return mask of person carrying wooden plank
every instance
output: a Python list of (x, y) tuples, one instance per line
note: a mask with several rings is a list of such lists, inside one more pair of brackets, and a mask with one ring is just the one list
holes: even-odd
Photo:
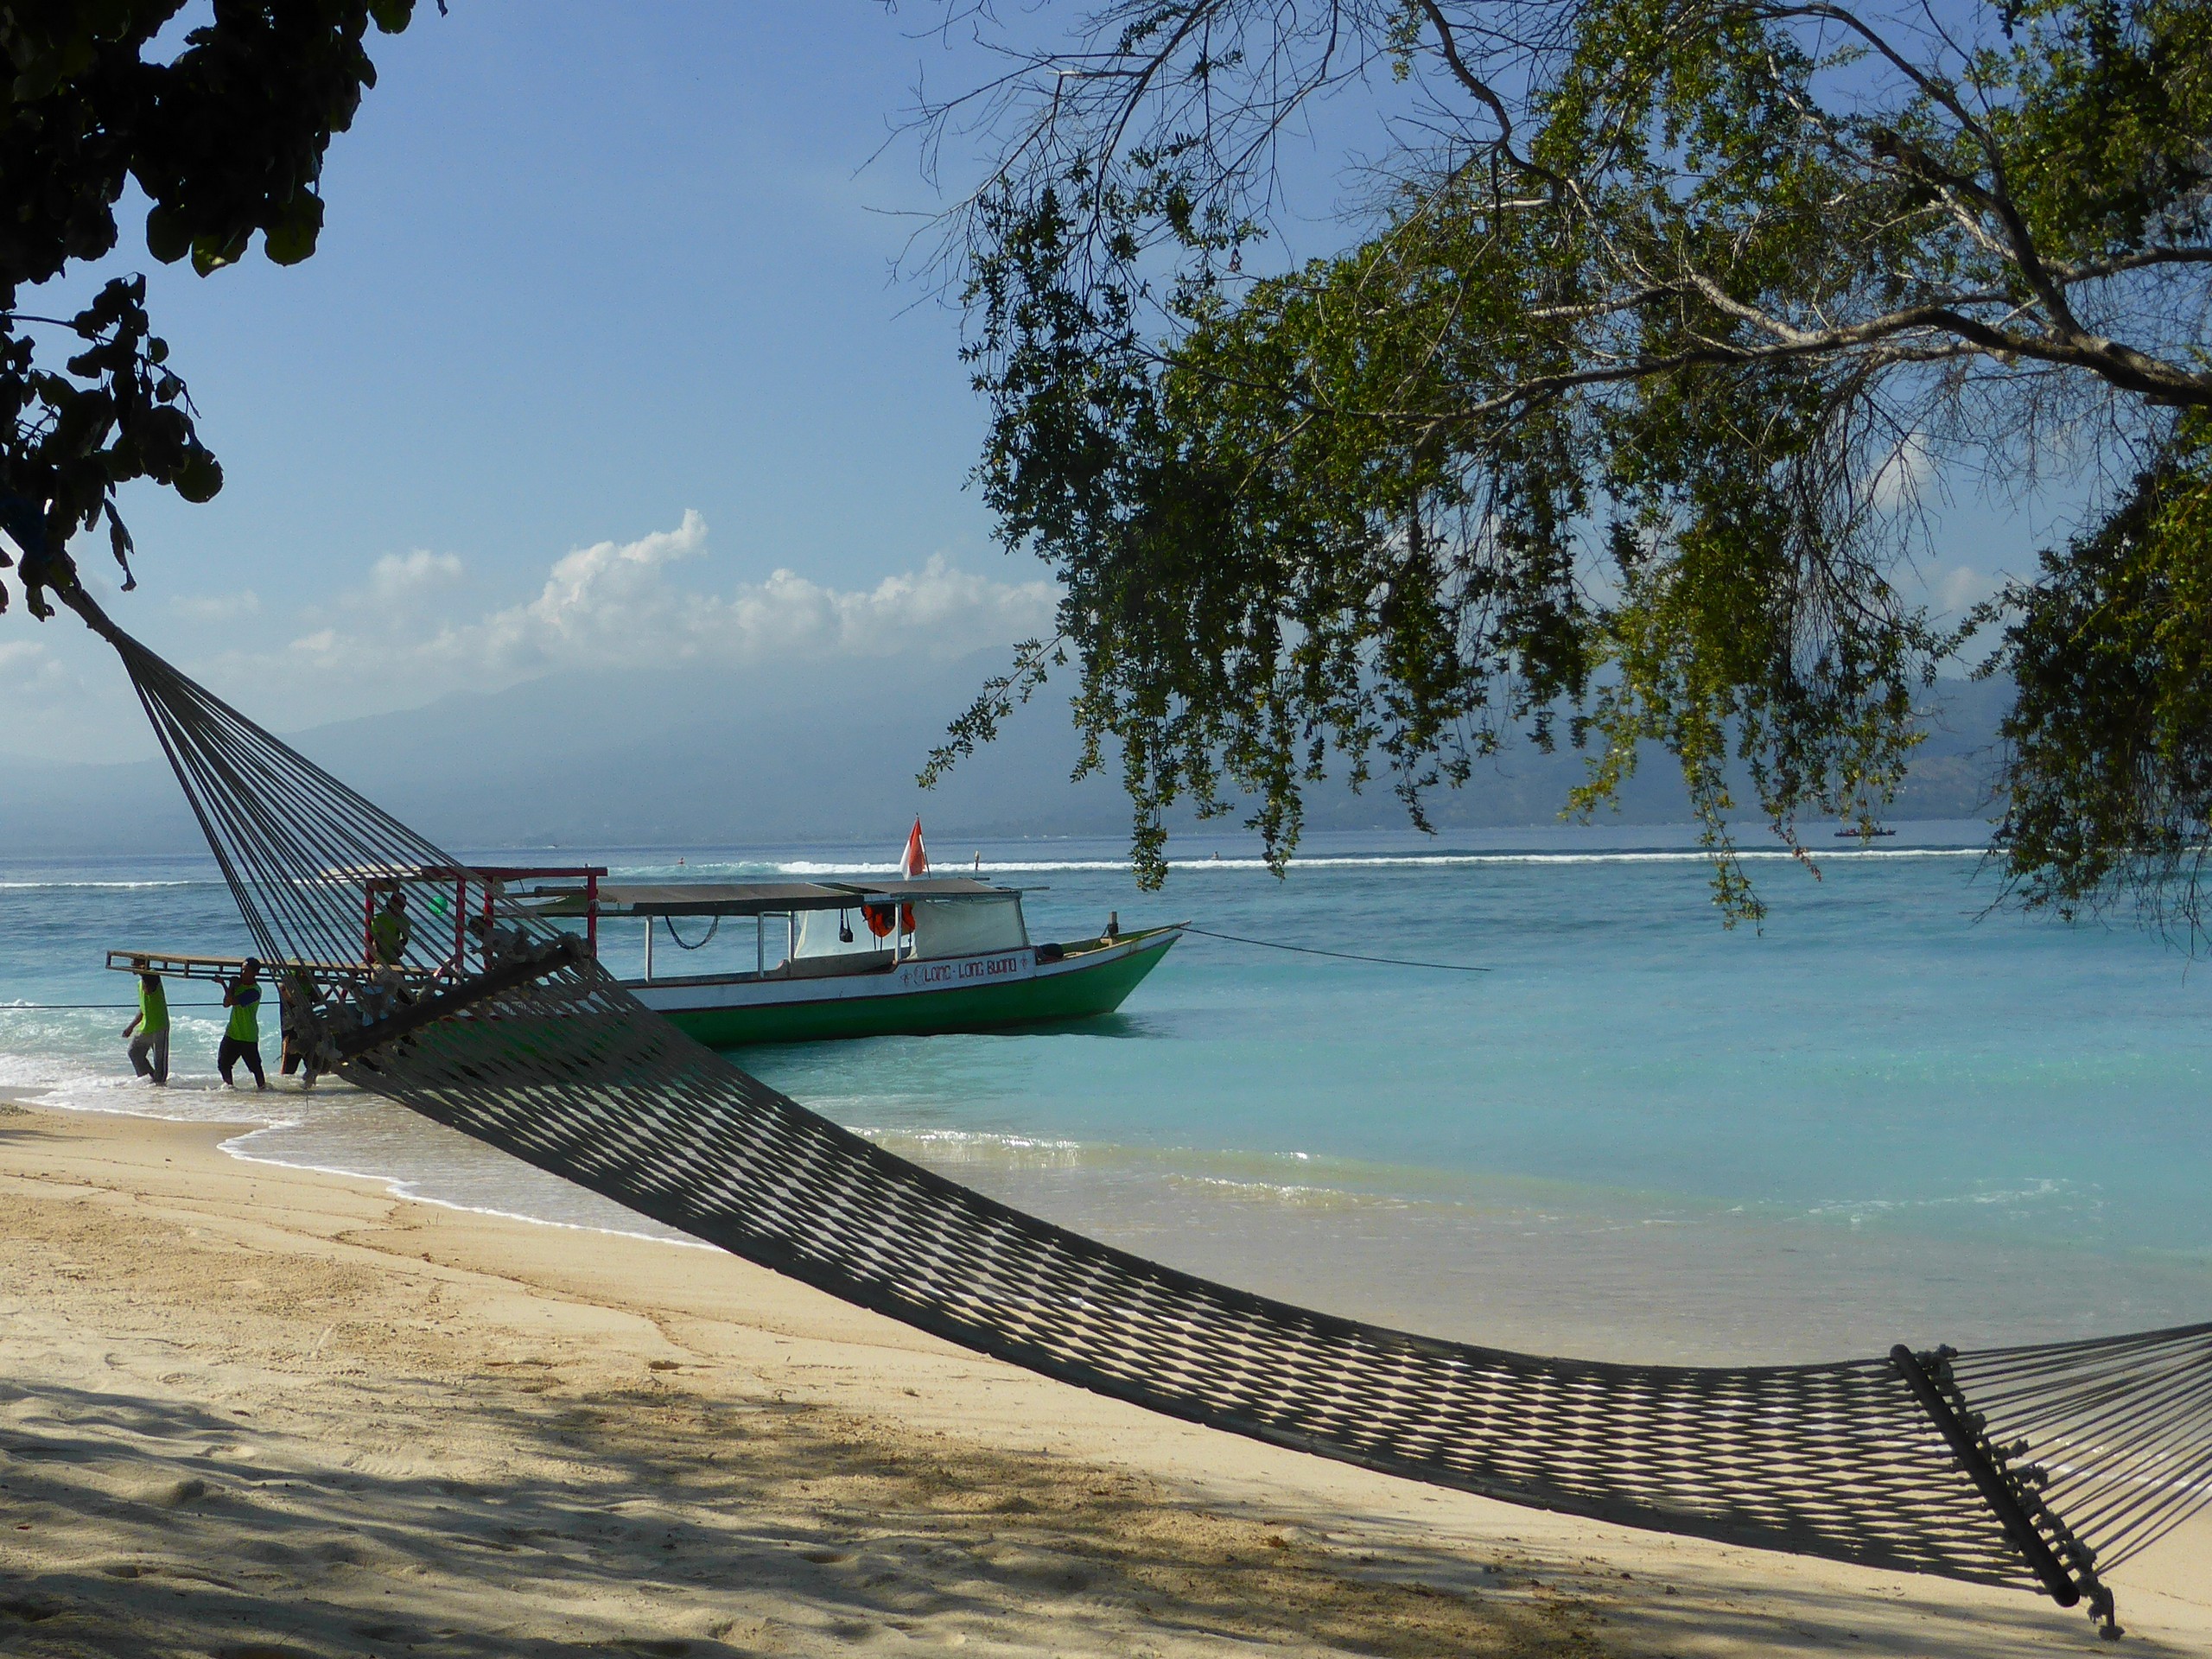
[(234, 1066), (243, 1059), (254, 1078), (257, 1089), (267, 1090), (268, 1084), (258, 1048), (258, 1012), (263, 993), (258, 980), (259, 963), (256, 958), (247, 957), (237, 979), (226, 988), (222, 1004), (231, 1011), (226, 1033), (219, 1046), (218, 1068), (226, 1085), (235, 1088)]
[(139, 969), (138, 1010), (122, 1033), (131, 1039), (128, 1052), (136, 1075), (150, 1078), (154, 1086), (165, 1086), (168, 1079), (170, 1020), (162, 977), (148, 970), (144, 958), (138, 958), (134, 964)]

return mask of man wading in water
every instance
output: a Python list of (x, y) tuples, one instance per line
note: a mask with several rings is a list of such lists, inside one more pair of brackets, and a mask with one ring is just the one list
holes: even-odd
[(122, 1033), (131, 1039), (128, 1052), (136, 1075), (149, 1077), (155, 1086), (165, 1085), (168, 1078), (170, 1020), (162, 977), (145, 970), (146, 963), (142, 957), (133, 963), (139, 970), (138, 1012)]
[(226, 1085), (237, 1087), (232, 1069), (242, 1058), (254, 1077), (257, 1090), (269, 1087), (258, 1049), (258, 1009), (262, 999), (257, 958), (245, 959), (238, 978), (225, 989), (223, 1002), (231, 1011), (226, 1033), (219, 1047), (218, 1067)]

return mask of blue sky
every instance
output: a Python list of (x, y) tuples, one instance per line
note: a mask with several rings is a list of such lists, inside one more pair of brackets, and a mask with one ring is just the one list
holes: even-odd
[[(893, 685), (902, 651), (950, 655), (1010, 643), (1047, 622), (1052, 595), (1039, 568), (1005, 556), (967, 480), (985, 424), (958, 354), (958, 318), (891, 266), (937, 201), (908, 144), (876, 156), (923, 76), (937, 89), (973, 82), (981, 60), (920, 33), (934, 10), (848, 0), (799, 4), (457, 0), (445, 18), (427, 0), (406, 35), (372, 39), (381, 80), (328, 160), (327, 229), (315, 259), (282, 270), (255, 252), (206, 281), (144, 257), (138, 208), (125, 201), (124, 266), (150, 270), (156, 324), (170, 340), (228, 480), (217, 501), (199, 508), (141, 487), (124, 504), (140, 542), (139, 591), (114, 601), (124, 624), (282, 730), (569, 669), (773, 661), (780, 651), (846, 656)], [(111, 662), (72, 625), (32, 629), (18, 613), (0, 622), (0, 750), (101, 760), (146, 753), (149, 741)], [(1975, 598), (2019, 540), (2000, 520), (1973, 516), (1929, 578), (1943, 596)], [(1340, 234), (1325, 196), (1342, 134), (1291, 159), (1311, 200), (1313, 250)]]
[(492, 569), (578, 544), (671, 528), (687, 506), (704, 514), (730, 560), (760, 549), (825, 578), (857, 577), (934, 549), (982, 550), (986, 526), (961, 484), (982, 428), (946, 311), (887, 276), (910, 223), (874, 211), (927, 206), (912, 165), (891, 157), (856, 178), (933, 48), (867, 0), (804, 5), (594, 5), (465, 0), (442, 19), (429, 4), (406, 35), (374, 41), (381, 76), (354, 129), (334, 143), (326, 182), (330, 227), (314, 261), (284, 271), (256, 257), (207, 282), (171, 271), (158, 299), (232, 482), (212, 512), (138, 506), (177, 568), (213, 580), (321, 586), (332, 563), (417, 547), (464, 547)]
[[(139, 592), (115, 601), (124, 624), (240, 696), (282, 684), (296, 720), (420, 701), (448, 683), (378, 683), (378, 661), (400, 663), (381, 626), (475, 628), (544, 598), (554, 562), (582, 548), (651, 581), (655, 616), (698, 630), (693, 597), (738, 607), (789, 570), (822, 612), (947, 571), (965, 587), (915, 601), (951, 647), (1007, 642), (1048, 611), (1037, 575), (998, 552), (967, 479), (984, 429), (949, 309), (890, 270), (931, 196), (909, 148), (868, 165), (922, 74), (951, 73), (956, 59), (873, 0), (609, 7), (548, 0), (462, 0), (442, 19), (428, 3), (407, 35), (372, 40), (380, 79), (327, 167), (327, 228), (314, 260), (280, 270), (255, 252), (209, 280), (152, 265), (153, 305), (227, 472), (222, 495), (201, 508), (141, 487), (124, 504), (140, 543)], [(62, 675), (108, 710), (89, 739), (99, 752), (143, 747), (99, 684), (112, 671), (53, 628), (29, 633), (9, 618), (0, 677), (41, 668), (60, 710)], [(295, 683), (289, 647), (335, 628), (348, 648), (326, 664), (344, 684)], [(73, 732), (15, 728), (15, 747), (84, 752)], [(897, 646), (896, 602), (859, 645), (874, 655)], [(128, 201), (123, 264), (149, 269)]]

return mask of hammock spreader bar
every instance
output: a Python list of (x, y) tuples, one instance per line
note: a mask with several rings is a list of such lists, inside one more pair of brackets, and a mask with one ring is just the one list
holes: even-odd
[[(309, 1026), (377, 1038), (332, 1057), (348, 1080), (706, 1242), (982, 1354), (1173, 1416), (1409, 1478), (1626, 1525), (2045, 1592), (2116, 1629), (2106, 1576), (2212, 1502), (2212, 1323), (2120, 1337), (1958, 1353), (1944, 1348), (1831, 1363), (1742, 1368), (1637, 1365), (1545, 1357), (1420, 1337), (1276, 1301), (1174, 1270), (1027, 1215), (888, 1153), (772, 1090), (649, 1012), (551, 922), (500, 900), (504, 962), (470, 977), (416, 940), (403, 965), (410, 981), (460, 973), (398, 1027), (391, 1008), (363, 1010), (358, 972), (311, 987)], [(423, 898), (449, 887), (456, 861), (146, 650), (79, 592), (67, 599), (118, 651), (263, 958), (275, 964), (356, 961), (361, 947), (359, 871), (424, 872)]]
[(1936, 1425), (2011, 1540), (2046, 1592), (2062, 1606), (2074, 1606), (2081, 1599), (2081, 1589), (2054, 1554), (2023, 1505), (2021, 1491), (2000, 1464), (1990, 1455), (1969, 1419), (1947, 1398), (1929, 1370), (1907, 1344), (1897, 1344), (1891, 1351), (1891, 1362)]

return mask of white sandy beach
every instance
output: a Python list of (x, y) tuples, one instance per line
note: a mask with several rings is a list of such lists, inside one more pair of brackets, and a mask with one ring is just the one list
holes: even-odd
[[(397, 1198), (377, 1184), (249, 1163), (222, 1154), (220, 1128), (7, 1106), (0, 1125), (0, 1654), (194, 1656), (914, 1654), (1849, 1654), (1967, 1656), (2104, 1651), (2087, 1619), (2030, 1597), (1626, 1531), (1435, 1491), (1166, 1421), (970, 1355), (714, 1251), (499, 1218)], [(2212, 1654), (2212, 1527), (2202, 1518), (2115, 1578), (2129, 1652)]]

